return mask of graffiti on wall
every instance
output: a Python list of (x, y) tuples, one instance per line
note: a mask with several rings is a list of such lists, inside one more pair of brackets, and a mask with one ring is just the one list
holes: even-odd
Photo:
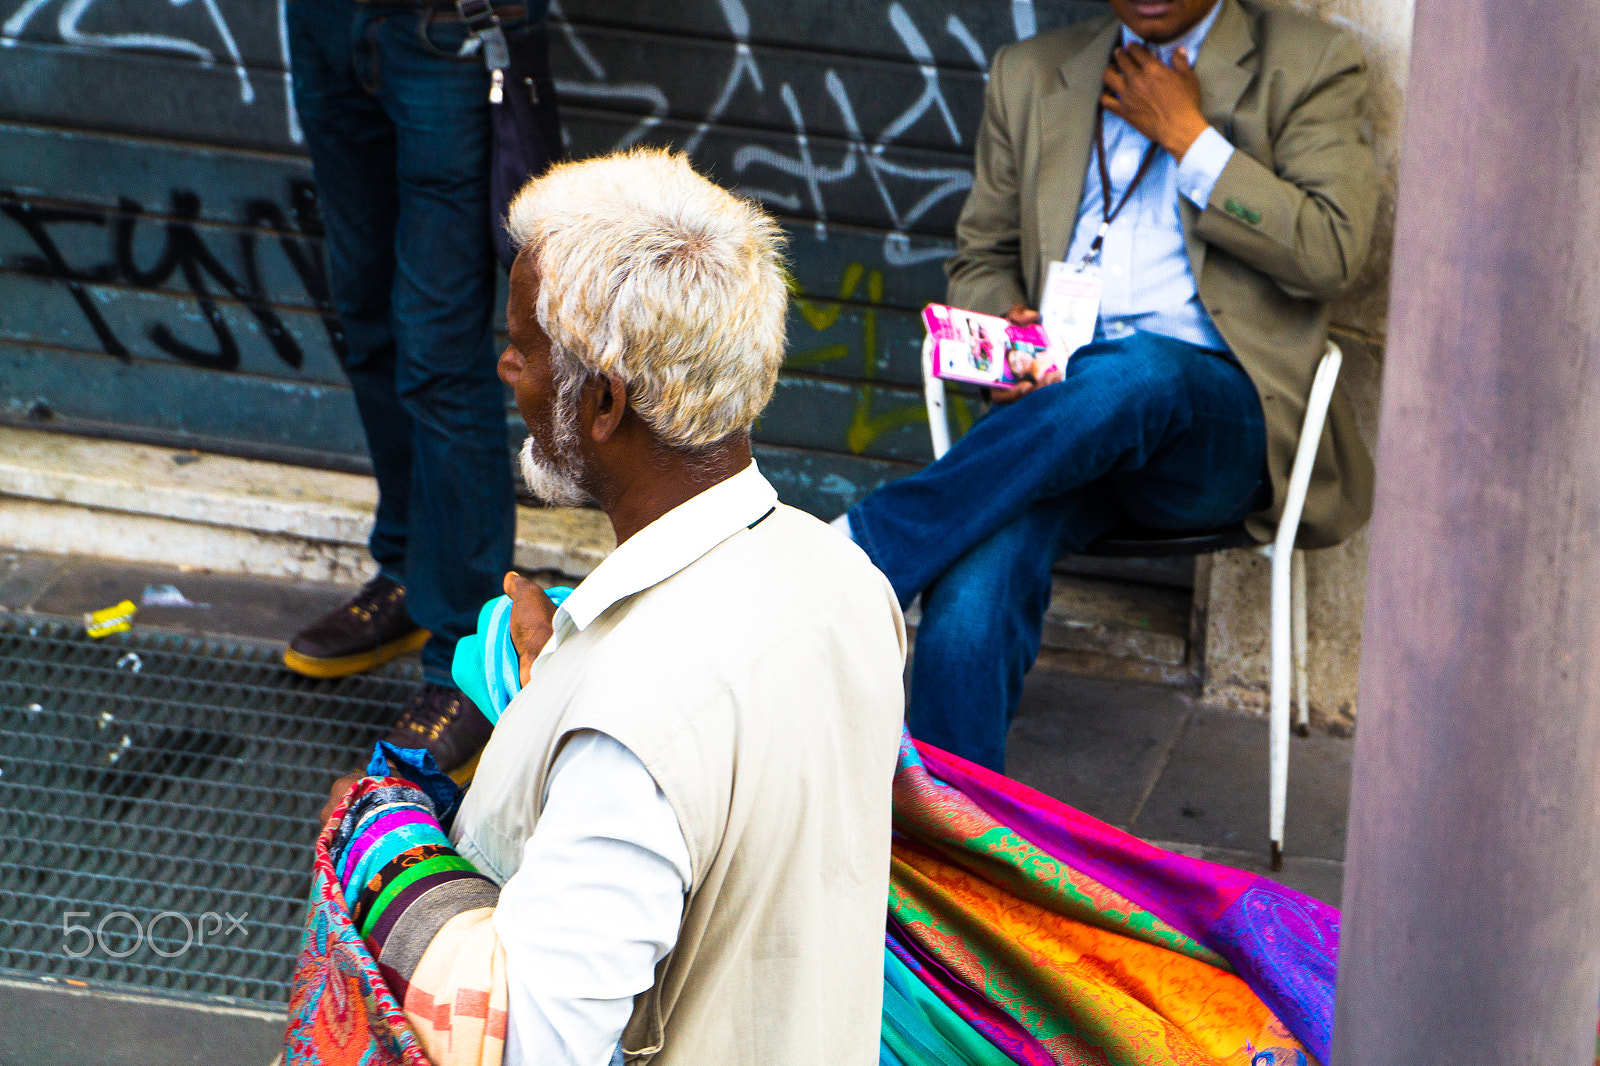
[[(37, 249), (37, 254), (19, 257), (14, 265), (23, 273), (64, 284), (107, 355), (131, 361), (131, 351), (95, 303), (88, 285), (123, 285), (139, 290), (170, 291), (177, 276), (196, 303), (216, 342), (212, 349), (182, 341), (166, 322), (151, 322), (144, 331), (153, 345), (182, 362), (205, 369), (231, 371), (240, 368), (239, 343), (217, 304), (217, 290), (243, 306), (256, 321), (277, 357), (291, 370), (300, 370), (305, 358), (299, 343), (285, 327), (261, 281), (257, 257), (259, 232), (270, 231), (321, 317), (331, 349), (341, 356), (346, 345), (339, 321), (333, 311), (321, 247), (322, 229), (311, 182), (290, 182), (288, 212), (271, 200), (252, 200), (245, 205), (240, 228), (232, 232), (243, 269), (238, 276), (224, 265), (196, 226), (202, 206), (196, 193), (173, 190), (170, 213), (164, 221), (146, 221), (140, 204), (124, 198), (117, 211), (36, 205), (10, 192), (0, 192), (0, 212), (21, 227)], [(106, 234), (107, 258), (93, 263), (70, 263), (54, 235), (63, 226), (90, 227)], [(162, 227), (163, 248), (153, 261), (141, 263), (135, 253), (136, 229), (142, 224)]]
[[(98, 0), (24, 0), (0, 26), (0, 45), (11, 47), (35, 19), (45, 15), (45, 8), (56, 7), (55, 31), (62, 43), (81, 47), (158, 53), (187, 58), (209, 67), (217, 65), (219, 47), (238, 81), (238, 97), (241, 105), (254, 105), (258, 95), (250, 72), (220, 0), (200, 0), (198, 6), (205, 18), (208, 42), (174, 33), (157, 33), (138, 30), (130, 32), (90, 32), (82, 26), (90, 18)], [(278, 42), (286, 107), (283, 115), (288, 139), (298, 145), (303, 139), (292, 104), (285, 0), (278, 0), (276, 7)], [(168, 0), (171, 8), (186, 6), (191, 0)]]
[[(808, 218), (819, 236), (825, 237), (829, 216), (827, 189), (864, 171), (871, 181), (889, 224), (883, 239), (883, 256), (890, 266), (904, 266), (945, 255), (944, 249), (913, 246), (907, 235), (931, 209), (971, 188), (971, 173), (967, 167), (911, 166), (893, 161), (885, 151), (930, 112), (940, 117), (951, 148), (962, 150), (971, 136), (958, 127), (927, 37), (899, 0), (891, 0), (884, 12), (884, 29), (898, 41), (922, 78), (921, 94), (875, 132), (865, 130), (859, 120), (851, 88), (836, 67), (828, 67), (823, 75), (826, 99), (802, 102), (792, 82), (771, 83), (750, 46), (751, 20), (743, 0), (717, 0), (732, 43), (716, 97), (680, 147), (693, 156), (739, 92), (776, 93), (792, 125), (792, 140), (787, 153), (757, 142), (739, 146), (732, 155), (739, 190), (787, 214)], [(645, 104), (648, 109), (611, 147), (622, 148), (640, 142), (673, 110), (668, 87), (662, 83), (612, 81), (585, 39), (582, 27), (560, 18), (560, 33), (587, 78), (557, 78), (557, 89), (564, 99)], [(806, 106), (832, 108), (847, 132), (844, 149), (825, 161), (815, 151), (806, 116)], [(987, 69), (985, 51), (957, 14), (949, 13), (941, 30), (957, 42), (978, 70)], [(1012, 13), (1019, 33), (1033, 33), (1032, 0), (1015, 0)], [(914, 186), (912, 197), (891, 192), (890, 178)], [(552, 15), (560, 17), (560, 0), (552, 4)]]
[[(928, 416), (922, 403), (901, 396), (899, 403), (880, 410), (879, 369), (875, 355), (881, 350), (878, 327), (884, 286), (884, 271), (853, 261), (845, 267), (839, 282), (837, 301), (820, 300), (803, 295), (791, 279), (790, 296), (806, 326), (820, 334), (836, 326), (849, 301), (863, 303), (858, 346), (846, 340), (807, 348), (805, 338), (790, 337), (790, 351), (784, 363), (787, 370), (813, 370), (848, 361), (859, 352), (866, 354), (844, 443), (852, 454), (861, 454), (886, 434), (906, 426), (925, 424)], [(951, 388), (946, 400), (955, 436), (963, 435), (973, 422), (971, 409), (961, 392)]]
[[(775, 82), (766, 74), (750, 44), (752, 20), (743, 0), (716, 0), (733, 46), (725, 53), (726, 69), (713, 76), (720, 88), (680, 147), (693, 156), (739, 93), (777, 94), (792, 125), (792, 139), (786, 151), (760, 143), (742, 144), (732, 153), (738, 191), (762, 201), (784, 214), (807, 219), (818, 240), (828, 239), (828, 188), (866, 173), (889, 223), (880, 250), (887, 268), (907, 267), (946, 256), (946, 248), (912, 241), (910, 234), (927, 213), (947, 200), (964, 197), (973, 180), (968, 166), (913, 166), (895, 161), (886, 151), (906, 132), (933, 115), (952, 149), (966, 151), (973, 132), (959, 128), (927, 35), (899, 0), (892, 0), (883, 11), (884, 31), (898, 43), (921, 77), (921, 93), (875, 131), (865, 130), (859, 118), (851, 87), (839, 70), (830, 66), (823, 75), (825, 98), (802, 101), (792, 82)], [(879, 308), (883, 303), (884, 270), (852, 261), (841, 274), (837, 301), (818, 300), (790, 287), (801, 321), (819, 334), (835, 326), (847, 301), (865, 304), (859, 339), (808, 348), (806, 338), (791, 336), (787, 369), (807, 370), (861, 356), (861, 377), (844, 447), (859, 455), (887, 432), (927, 421), (924, 407), (902, 395), (888, 405), (876, 379)], [(644, 141), (674, 109), (666, 83), (612, 79), (587, 42), (583, 28), (562, 18), (558, 0), (551, 5), (563, 38), (586, 78), (560, 77), (556, 86), (563, 99), (642, 106), (644, 110), (611, 147), (622, 148)], [(815, 146), (807, 122), (806, 108), (831, 108), (846, 132), (843, 146), (824, 159)], [(958, 44), (976, 70), (986, 70), (989, 57), (959, 15), (951, 11), (938, 29)], [(1032, 0), (1014, 0), (1011, 14), (1018, 39), (1036, 32)], [(950, 404), (958, 435), (970, 425), (972, 413), (959, 394)]]
[[(748, 0), (695, 0), (673, 11), (618, 0), (557, 0), (552, 5), (552, 56), (575, 155), (641, 143), (673, 143), (735, 190), (760, 200), (787, 222), (796, 264), (788, 376), (827, 383), (836, 405), (817, 415), (839, 438), (823, 446), (838, 453), (906, 456), (905, 445), (883, 446), (926, 418), (909, 373), (916, 308), (943, 292), (936, 261), (948, 254), (950, 222), (971, 184), (969, 158), (984, 72), (995, 48), (1039, 28), (1033, 0), (981, 6), (948, 0), (880, 0), (851, 9), (846, 48), (803, 0), (756, 6)], [(6, 182), (30, 192), (0, 192), (0, 226), (14, 226), (0, 270), (17, 284), (45, 281), (66, 292), (47, 309), (10, 314), (5, 336), (27, 343), (32, 313), (38, 340), (133, 362), (154, 350), (187, 366), (304, 381), (326, 373), (345, 344), (330, 299), (313, 185), (297, 177), (282, 195), (241, 194), (235, 207), (219, 208), (230, 187), (212, 176), (189, 185), (181, 161), (140, 186), (99, 188), (86, 198), (52, 192), (51, 168), (12, 167)], [(27, 45), (37, 69), (54, 72), (95, 52), (151, 57), (172, 73), (179, 108), (125, 114), (104, 126), (206, 151), (212, 143), (301, 155), (289, 76), (284, 0), (0, 0), (0, 46)], [(959, 395), (950, 403), (956, 430), (971, 421)], [(81, 126), (101, 129), (86, 110)]]
[[(921, 25), (903, 0), (864, 10), (849, 30), (894, 46), (899, 65), (916, 69), (917, 92), (894, 113), (863, 122), (857, 102), (877, 90), (862, 64), (826, 64), (820, 85), (800, 86), (763, 69), (763, 54), (752, 48), (753, 20), (745, 0), (699, 0), (715, 7), (721, 27), (716, 49), (726, 69), (710, 73), (720, 87), (707, 104), (695, 104), (702, 92), (670, 77), (670, 60), (654, 80), (618, 80), (610, 77), (589, 25), (567, 18), (559, 0), (550, 6), (558, 43), (558, 88), (566, 100), (636, 116), (612, 145), (621, 148), (646, 138), (669, 114), (695, 123), (676, 143), (693, 157), (743, 93), (780, 102), (789, 127), (781, 149), (764, 140), (733, 145), (734, 178), (743, 191), (825, 232), (831, 216), (829, 189), (861, 176), (872, 182), (884, 219), (884, 257), (891, 268), (937, 257), (942, 251), (916, 245), (906, 237), (931, 210), (963, 195), (971, 182), (966, 166), (915, 165), (894, 159), (893, 152), (905, 133), (932, 115), (947, 150), (967, 154), (972, 134), (956, 117), (946, 76), (932, 45), (936, 37), (953, 44), (970, 71), (984, 71), (989, 57), (982, 42), (957, 11), (923, 12)], [(85, 49), (153, 54), (231, 71), (240, 107), (269, 104), (257, 82), (281, 78), (281, 89), (270, 100), (284, 107), (281, 132), (269, 139), (302, 144), (292, 102), (284, 0), (257, 6), (234, 0), (174, 0), (134, 3), (129, 0), (19, 0), (0, 24), (0, 45), (15, 47), (24, 37)], [(1011, 27), (1016, 37), (1032, 35), (1037, 24), (1032, 0), (1011, 0)], [(829, 128), (843, 127), (843, 144), (820, 150), (814, 134), (818, 112), (829, 111)], [(694, 83), (707, 80), (696, 70)]]

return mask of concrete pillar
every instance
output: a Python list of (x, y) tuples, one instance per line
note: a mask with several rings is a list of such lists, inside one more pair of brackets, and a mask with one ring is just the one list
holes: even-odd
[(1593, 1061), (1600, 980), (1600, 226), (1600, 24), (1591, 5), (1523, 0), (1418, 0), (1409, 88), (1378, 458), (1377, 512), (1372, 534), (1333, 1060), (1335, 1066), (1465, 1063), (1587, 1064)]

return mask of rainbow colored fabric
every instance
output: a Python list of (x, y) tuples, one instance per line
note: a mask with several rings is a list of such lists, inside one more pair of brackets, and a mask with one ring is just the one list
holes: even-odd
[[(904, 737), (895, 782), (895, 825), (885, 955), (881, 1066), (1148, 1066), (1152, 1064), (1294, 1066), (1325, 1058), (1331, 1029), (1338, 922), (1337, 911), (1262, 877), (1165, 852), (996, 774)], [(437, 1038), (412, 999), (443, 995), (418, 983), (427, 970), (394, 972), (385, 935), (407, 919), (406, 872), (427, 869), (441, 883), (479, 878), (447, 845), (421, 792), (395, 779), (367, 778), (357, 788), (318, 841), (311, 915), (290, 1010), (288, 1062), (421, 1065)], [(402, 949), (405, 958), (442, 957), (472, 971), (476, 998), (505, 1003), (502, 967), (490, 964), (497, 947), (480, 908), (475, 940), (441, 944), (454, 927), (426, 925), (431, 942)]]
[(306, 930), (291, 987), (284, 1062), (303, 1066), (429, 1066), (429, 1061), (396, 996), (383, 976), (373, 952), (355, 925), (336, 866), (345, 848), (329, 848), (336, 835), (345, 832), (347, 812), (366, 793), (383, 784), (380, 779), (363, 779), (339, 806), (317, 840), (312, 871), (312, 887)]
[(453, 850), (424, 790), (401, 778), (371, 776), (356, 783), (317, 839), (308, 927), (292, 984), (284, 1062), (295, 1066), (499, 1066), (506, 1032), (506, 988), (504, 960), (491, 920), (499, 889)]
[[(894, 832), (886, 940), (881, 1066), (1300, 1066), (1326, 1058), (1331, 1035), (1339, 925), (1337, 910), (1257, 875), (1158, 849), (1002, 776), (904, 736), (894, 784)], [(406, 921), (405, 877), (422, 864), (443, 880), (478, 877), (448, 847), (421, 808), (450, 809), (455, 798), (412, 790), (404, 798), (370, 777), (330, 825), (319, 843), (311, 919), (291, 1007), (289, 1063), (419, 1063), (431, 1014), (411, 1010), (425, 966), (390, 988), (395, 975), (375, 960), (396, 951), (396, 938), (381, 943), (382, 930)], [(430, 952), (464, 973), (473, 993), (504, 1004), (503, 968), (475, 955), (499, 951), (481, 899), (473, 898), (479, 917), (470, 938), (432, 919), (403, 926), (432, 943), (408, 945), (406, 959)], [(479, 642), (456, 660), (456, 674), (485, 673), (462, 686), (496, 719), (515, 689), (492, 678), (515, 673), (504, 611), (484, 610)], [(380, 820), (404, 802), (412, 804), (405, 817)], [(445, 1001), (442, 984), (427, 1002)]]
[(1104, 1064), (1111, 1066), (1158, 1063), (1295, 1066), (1326, 1057), (1332, 1030), (1338, 911), (1261, 876), (1184, 857), (1153, 847), (1024, 786), (906, 737), (897, 769), (881, 1062), (889, 1066)]

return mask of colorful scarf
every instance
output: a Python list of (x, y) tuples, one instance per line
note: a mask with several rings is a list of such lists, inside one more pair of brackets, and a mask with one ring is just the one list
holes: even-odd
[[(969, 1033), (978, 1033), (1013, 1062), (1031, 1064), (1239, 1063), (1243, 1066), (1278, 1066), (1326, 1058), (1331, 1029), (1338, 922), (1336, 910), (1257, 875), (1175, 855), (1155, 848), (1008, 779), (906, 737), (896, 777), (885, 1004), (884, 1060), (908, 1065), (993, 1062), (970, 1052)], [(934, 1053), (905, 1047), (906, 1017), (921, 1018), (914, 1031)], [(904, 967), (928, 993), (918, 1000), (904, 993)]]
[[(1151, 1066), (1300, 1066), (1326, 1058), (1331, 1034), (1338, 911), (1265, 878), (1163, 851), (1003, 777), (905, 736), (894, 781), (894, 832), (885, 955), (881, 1064), (885, 1066)], [(319, 841), (312, 911), (291, 1008), (288, 1063), (498, 1063), (504, 1034), (504, 960), (489, 919), (494, 889), (454, 852), (430, 812), (452, 803), (422, 766), (396, 768), (427, 783), (432, 797), (396, 778), (366, 778), (340, 808)], [(513, 693), (507, 680), (507, 612), (490, 604), (480, 617), (488, 628), (457, 657), (456, 672), (495, 671), (464, 690), (490, 703), (483, 711), (496, 720)]]
[(308, 927), (291, 987), (285, 1065), (330, 1066), (499, 1066), (505, 1037), (507, 992), (504, 954), (490, 922), (499, 889), (452, 848), (427, 793), (403, 778), (370, 776), (359, 781), (336, 810), (317, 841)]

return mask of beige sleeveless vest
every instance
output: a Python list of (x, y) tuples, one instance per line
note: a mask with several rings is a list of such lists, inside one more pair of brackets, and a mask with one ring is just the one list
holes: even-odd
[[(460, 851), (501, 883), (517, 870), (526, 838), (537, 824), (548, 775), (564, 738), (580, 728), (604, 731), (635, 752), (674, 808), (688, 845), (693, 875), (678, 943), (658, 967), (654, 988), (638, 997), (622, 1043), (630, 1062), (678, 1066), (868, 1066), (878, 1061), (892, 782), (903, 713), (904, 624), (890, 585), (855, 546), (811, 517), (782, 505), (749, 529), (744, 526), (667, 577), (618, 600), (580, 630), (562, 616), (555, 649), (538, 660), (529, 684), (499, 722), (455, 826)], [(649, 528), (630, 541), (631, 565), (612, 556), (590, 580), (630, 587), (613, 563), (649, 569)]]

